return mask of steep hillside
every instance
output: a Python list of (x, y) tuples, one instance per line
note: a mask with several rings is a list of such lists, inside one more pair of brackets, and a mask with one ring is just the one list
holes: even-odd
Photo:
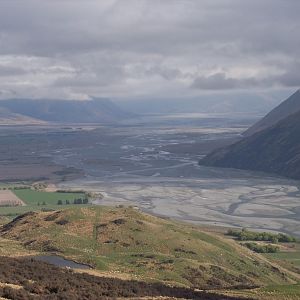
[(207, 156), (199, 162), (202, 165), (255, 170), (279, 174), (285, 176), (298, 179), (300, 178), (300, 112), (299, 112), (290, 116), (273, 126), (244, 139), (230, 146), (216, 150)]
[(132, 117), (132, 114), (125, 112), (108, 99), (95, 99), (88, 101), (78, 101), (56, 100), (50, 100), (14, 99), (9, 100), (4, 100), (0, 101), (0, 109), (6, 109), (7, 112), (29, 118), (32, 118), (44, 121), (78, 123), (108, 123)]
[(1, 230), (1, 237), (18, 240), (27, 248), (45, 252), (57, 253), (71, 259), (89, 264), (100, 270), (112, 273), (121, 273), (142, 280), (156, 280), (171, 284), (188, 286), (203, 289), (238, 287), (250, 287), (273, 283), (287, 283), (293, 281), (286, 272), (279, 267), (274, 266), (262, 257), (239, 245), (235, 242), (212, 233), (205, 232), (196, 227), (154, 217), (130, 208), (118, 208), (93, 207), (89, 208), (75, 208), (54, 212), (28, 213), (3, 226)]
[(298, 90), (286, 100), (281, 103), (280, 105), (275, 108), (262, 119), (247, 130), (244, 134), (245, 136), (249, 136), (255, 133), (265, 129), (269, 128), (287, 117), (299, 111), (300, 111), (300, 90)]

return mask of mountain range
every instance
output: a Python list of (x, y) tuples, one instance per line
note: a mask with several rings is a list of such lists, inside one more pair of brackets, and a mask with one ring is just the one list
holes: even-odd
[(262, 116), (272, 109), (275, 105), (279, 104), (282, 94), (278, 95), (268, 95), (267, 100), (265, 96), (248, 92), (232, 94), (207, 94), (195, 96), (174, 97), (148, 98), (133, 98), (120, 100), (116, 99), (116, 103), (122, 108), (129, 111), (139, 114), (153, 114), (162, 113), (166, 114), (181, 113), (242, 113), (258, 115)]
[(0, 123), (14, 124), (15, 123), (34, 124), (48, 122), (80, 123), (111, 123), (134, 116), (133, 114), (127, 112), (120, 108), (108, 99), (102, 99), (104, 98), (96, 99), (87, 101), (65, 100), (51, 100), (41, 99), (37, 100), (29, 99), (20, 99), (0, 100)]
[(236, 143), (216, 150), (209, 154), (199, 162), (201, 165), (253, 170), (273, 173), (296, 179), (300, 179), (300, 92), (298, 91), (268, 114), (262, 120), (255, 124), (244, 133), (245, 137)]

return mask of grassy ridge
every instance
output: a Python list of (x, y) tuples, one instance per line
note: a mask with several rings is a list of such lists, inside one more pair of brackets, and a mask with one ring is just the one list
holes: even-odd
[(292, 277), (269, 263), (260, 256), (239, 245), (235, 242), (201, 230), (197, 227), (154, 217), (129, 208), (119, 208), (97, 207), (82, 208), (78, 207), (56, 212), (31, 213), (5, 226), (2, 230), (2, 236), (12, 239), (17, 239), (29, 249), (47, 252), (55, 252), (78, 261), (91, 264), (97, 269), (107, 271), (112, 273), (119, 272), (128, 274), (135, 278), (146, 280), (157, 280), (178, 285), (191, 286), (203, 289), (233, 287), (248, 287), (264, 284), (293, 283)]

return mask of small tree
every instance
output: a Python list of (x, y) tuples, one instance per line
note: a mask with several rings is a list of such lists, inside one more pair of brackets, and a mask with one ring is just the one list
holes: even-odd
[(69, 200), (64, 201), (66, 202), (66, 205), (69, 205), (70, 204)]
[(62, 200), (58, 200), (57, 203), (57, 205), (62, 205), (63, 204)]

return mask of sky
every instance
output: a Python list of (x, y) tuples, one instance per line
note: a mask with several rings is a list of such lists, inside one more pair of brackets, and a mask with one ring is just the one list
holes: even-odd
[(300, 0), (118, 0), (58, 0), (0, 0), (0, 98), (51, 98), (84, 100), (93, 97), (106, 97), (114, 99), (170, 98), (203, 97), (203, 95), (228, 95), (243, 92), (276, 96), (294, 91), (300, 87), (300, 16)]

